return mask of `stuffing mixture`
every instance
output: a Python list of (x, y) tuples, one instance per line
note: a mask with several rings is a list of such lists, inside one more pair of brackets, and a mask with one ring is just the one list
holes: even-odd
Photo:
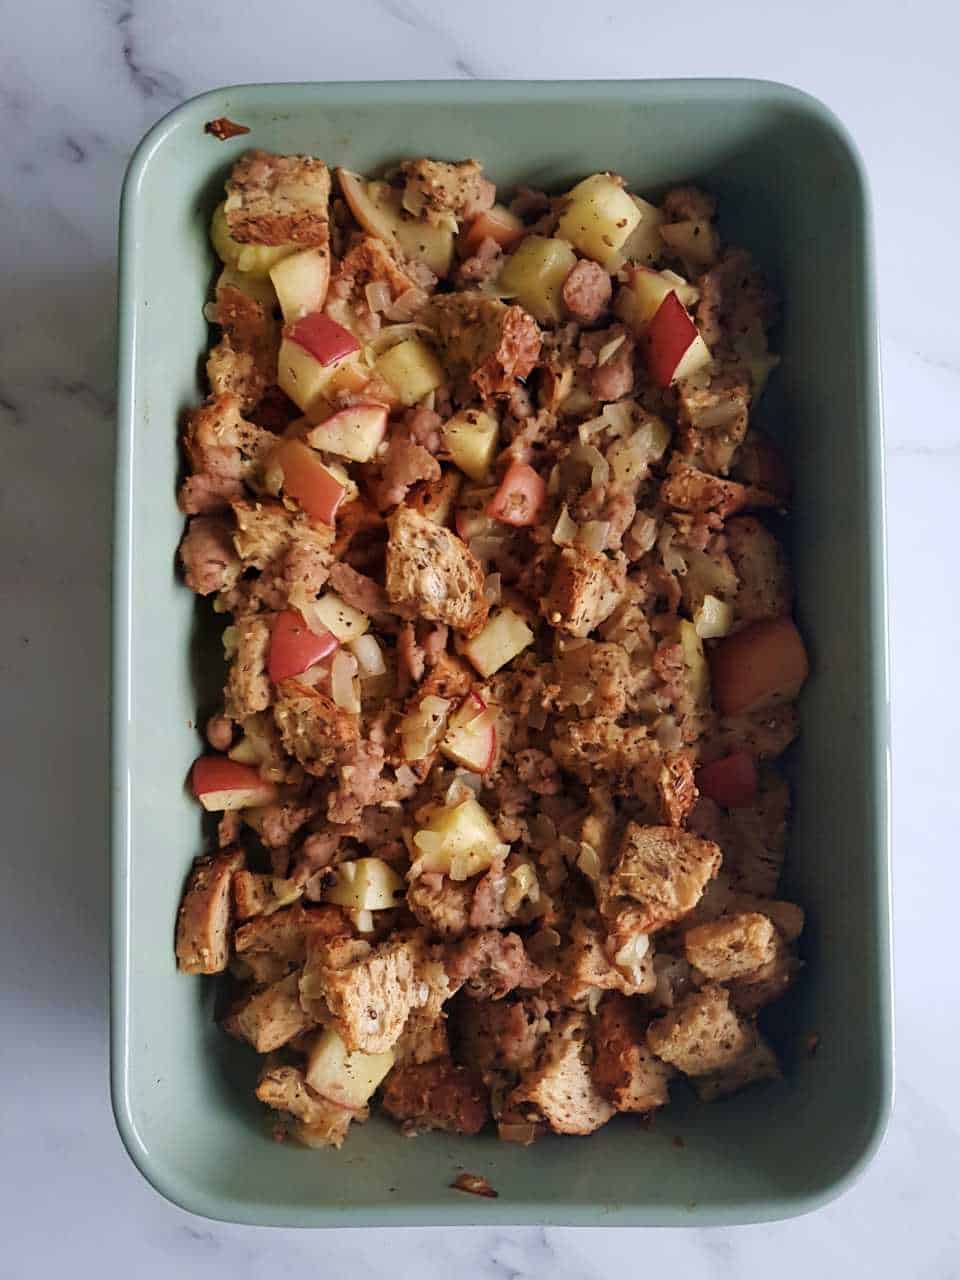
[(429, 1129), (529, 1143), (544, 1133), (591, 1134), (619, 1112), (653, 1113), (684, 1080), (706, 1101), (779, 1074), (777, 1055), (761, 1029), (763, 1010), (797, 979), (802, 908), (777, 898), (791, 800), (778, 761), (797, 733), (795, 701), (808, 672), (804, 644), (792, 619), (791, 577), (779, 534), (789, 499), (789, 477), (777, 446), (750, 421), (776, 357), (767, 351), (775, 301), (747, 253), (720, 240), (711, 195), (679, 186), (653, 205), (611, 173), (594, 173), (560, 196), (522, 187), (503, 199), (477, 163), (412, 159), (374, 181), (307, 156), (247, 152), (235, 165), (210, 230), (222, 267), (207, 313), (216, 337), (207, 359), (208, 399), (185, 416), (180, 505), (188, 521), (179, 552), (186, 583), (224, 618), (224, 693), (190, 777), (193, 794), (219, 820), (217, 848), (193, 864), (176, 925), (176, 960), (185, 974), (225, 974), (221, 1026), (263, 1057), (256, 1095), (304, 1145), (338, 1147), (376, 1105), (409, 1134)]

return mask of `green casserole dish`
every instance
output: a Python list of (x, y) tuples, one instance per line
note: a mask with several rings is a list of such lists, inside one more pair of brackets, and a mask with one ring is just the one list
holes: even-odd
[[(794, 90), (762, 81), (301, 84), (249, 86), (212, 91), (179, 107), (151, 130), (130, 162), (121, 209), (118, 445), (114, 608), (112, 1086), (118, 1129), (136, 1165), (163, 1195), (197, 1213), (223, 1220), (280, 1226), (506, 1224), (703, 1226), (779, 1219), (815, 1209), (847, 1187), (877, 1151), (892, 1101), (892, 1044), (888, 843), (888, 736), (881, 414), (868, 197), (859, 158), (842, 127), (820, 103)], [(776, 346), (784, 360), (761, 404), (760, 420), (786, 447), (796, 483), (792, 534), (799, 617), (814, 669), (801, 703), (803, 733), (790, 758), (795, 805), (784, 894), (808, 908), (804, 979), (776, 1010), (770, 1031), (785, 1059), (785, 1078), (708, 1107), (682, 1094), (648, 1131), (623, 1116), (587, 1140), (544, 1139), (532, 1147), (432, 1134), (409, 1140), (380, 1118), (354, 1131), (343, 1151), (312, 1151), (270, 1142), (270, 1119), (253, 1098), (254, 1055), (220, 1034), (213, 1022), (214, 983), (189, 981), (175, 969), (171, 932), (185, 873), (202, 846), (200, 818), (183, 782), (199, 745), (194, 723), (212, 701), (219, 643), (174, 570), (182, 519), (175, 502), (178, 418), (202, 393), (199, 370), (208, 335), (202, 312), (213, 269), (206, 228), (229, 165), (248, 146), (315, 155), (366, 172), (407, 155), (479, 158), (496, 182), (558, 188), (598, 168), (618, 171), (641, 193), (694, 179), (719, 195), (724, 235), (751, 250), (785, 302)], [(462, 1195), (448, 1186), (462, 1169), (488, 1177), (498, 1199)], [(204, 123), (221, 115), (244, 123), (251, 132), (222, 143), (204, 132)]]

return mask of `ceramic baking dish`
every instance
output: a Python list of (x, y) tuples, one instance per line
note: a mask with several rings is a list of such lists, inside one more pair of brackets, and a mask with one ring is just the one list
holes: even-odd
[[(888, 752), (881, 424), (868, 200), (859, 159), (842, 127), (820, 104), (797, 91), (760, 81), (304, 84), (247, 86), (211, 92), (178, 108), (148, 133), (130, 163), (122, 200), (116, 531), (113, 768), (113, 1102), (123, 1141), (146, 1178), (169, 1199), (210, 1218), (286, 1226), (483, 1223), (704, 1225), (776, 1219), (808, 1211), (839, 1193), (868, 1162), (880, 1142), (891, 1100), (892, 1056), (888, 882)], [(171, 934), (183, 878), (202, 841), (201, 818), (183, 783), (199, 743), (194, 721), (214, 700), (218, 649), (204, 609), (176, 578), (175, 551), (183, 522), (175, 504), (178, 417), (203, 394), (199, 358), (209, 338), (201, 310), (213, 275), (206, 225), (230, 164), (247, 146), (313, 154), (366, 171), (408, 155), (480, 158), (496, 181), (553, 188), (598, 168), (619, 171), (642, 192), (692, 177), (719, 194), (726, 237), (751, 249), (786, 300), (778, 342), (784, 361), (761, 406), (763, 419), (789, 450), (797, 488), (792, 534), (800, 620), (815, 671), (802, 701), (803, 734), (790, 759), (797, 800), (785, 892), (808, 907), (804, 979), (776, 1011), (772, 1031), (786, 1061), (784, 1080), (706, 1107), (682, 1096), (648, 1130), (623, 1117), (590, 1138), (543, 1140), (527, 1150), (495, 1141), (430, 1135), (408, 1140), (380, 1118), (354, 1130), (339, 1155), (270, 1142), (270, 1118), (252, 1097), (256, 1057), (220, 1033), (213, 1022), (214, 982), (185, 978), (175, 970)], [(462, 1169), (487, 1176), (500, 1198), (480, 1199), (448, 1188)], [(204, 132), (204, 122), (223, 114), (250, 127), (249, 134), (224, 143)]]

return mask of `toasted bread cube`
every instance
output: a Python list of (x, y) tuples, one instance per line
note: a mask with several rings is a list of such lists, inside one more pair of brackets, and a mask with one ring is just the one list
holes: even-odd
[(358, 717), (342, 709), (327, 695), (294, 679), (286, 679), (279, 682), (274, 711), (274, 717), (286, 748), (311, 775), (322, 776), (336, 762), (341, 751), (356, 741), (359, 735)]
[(507, 1108), (533, 1123), (545, 1120), (555, 1132), (565, 1134), (589, 1134), (608, 1122), (615, 1113), (614, 1107), (597, 1091), (591, 1072), (590, 1063), (589, 1022), (585, 1015), (569, 1013), (559, 1017), (549, 1036), (539, 1065), (524, 1076), (507, 1100)]
[(386, 591), (392, 602), (405, 610), (410, 609), (426, 619), (445, 623), (469, 636), (478, 632), (486, 621), (488, 606), (484, 593), (485, 576), (482, 567), (467, 547), (455, 534), (409, 508), (401, 505), (388, 521), (389, 537), (387, 552)]
[(687, 931), (684, 938), (685, 953), (688, 962), (710, 980), (720, 982), (746, 977), (755, 973), (774, 959), (777, 948), (777, 931), (769, 918), (755, 911), (725, 917), (696, 927)]
[(399, 1039), (411, 1010), (425, 1003), (424, 985), (417, 976), (418, 950), (410, 940), (394, 938), (373, 949), (368, 944), (347, 939), (311, 939), (308, 943), (307, 961), (301, 981), (301, 993), (307, 1008), (316, 1009), (323, 1002), (348, 1050), (372, 1054), (386, 1053)]
[(299, 1003), (299, 973), (294, 972), (265, 989), (254, 994), (224, 1020), (224, 1028), (231, 1034), (250, 1043), (259, 1053), (268, 1053), (278, 1049), (313, 1024), (313, 1020)]
[(741, 516), (727, 522), (724, 527), (728, 553), (739, 580), (739, 585), (734, 602), (738, 620), (752, 621), (779, 617), (789, 614), (792, 602), (792, 589), (789, 571), (783, 550), (778, 540), (753, 516)]
[(225, 213), (228, 230), (233, 239), (243, 244), (325, 246), (329, 241), (328, 208), (330, 189), (330, 175), (326, 165), (319, 159), (302, 155), (281, 156), (255, 150), (244, 155), (236, 164), (226, 185)]
[(365, 1119), (365, 1114), (340, 1107), (318, 1096), (311, 1091), (300, 1071), (292, 1066), (271, 1066), (262, 1073), (256, 1092), (259, 1100), (274, 1109), (285, 1112), (299, 1121), (293, 1132), (303, 1144), (312, 1147), (329, 1146), (337, 1148), (341, 1146), (352, 1119)]
[(599, 1091), (620, 1112), (647, 1112), (669, 1102), (668, 1081), (673, 1073), (671, 1067), (654, 1056), (645, 1040), (644, 1032), (648, 1016), (638, 1002), (619, 994), (611, 994), (600, 1005), (593, 1026), (594, 1060), (592, 1070), (593, 1079)]
[(764, 1038), (758, 1034), (755, 1044), (726, 1068), (698, 1077), (695, 1081), (695, 1087), (701, 1101), (712, 1101), (727, 1096), (753, 1083), (765, 1080), (779, 1078), (781, 1073), (776, 1053)]
[(490, 1115), (488, 1095), (479, 1073), (464, 1066), (455, 1064), (449, 1057), (418, 1064), (412, 1063), (396, 1067), (387, 1079), (383, 1093), (383, 1108), (392, 1118), (420, 1129), (433, 1129), (472, 1136), (482, 1129)]
[(229, 848), (215, 855), (197, 859), (190, 874), (178, 913), (175, 948), (178, 967), (183, 972), (195, 974), (214, 974), (226, 970), (230, 952), (229, 933), (231, 918), (231, 889), (234, 876), (244, 865), (244, 854), (239, 848)]
[(625, 570), (622, 562), (586, 552), (579, 548), (565, 548), (558, 558), (549, 593), (541, 602), (541, 611), (551, 625), (575, 637), (584, 638), (611, 615), (623, 596), (625, 585)]
[(675, 1008), (649, 1025), (646, 1032), (647, 1044), (654, 1054), (686, 1074), (695, 1077), (728, 1068), (754, 1045), (754, 1028), (741, 1020), (731, 1007), (729, 993), (719, 985), (709, 985), (687, 995)]
[(774, 957), (759, 969), (748, 975), (730, 982), (729, 989), (731, 1000), (736, 1009), (745, 1015), (753, 1015), (760, 1009), (782, 997), (796, 979), (802, 967), (802, 963), (786, 945), (778, 942)]
[(639, 903), (643, 909), (636, 926), (649, 932), (679, 919), (697, 904), (707, 884), (720, 868), (722, 856), (718, 845), (672, 827), (644, 826), (632, 822), (627, 825), (610, 881), (610, 892), (614, 895), (624, 895)]

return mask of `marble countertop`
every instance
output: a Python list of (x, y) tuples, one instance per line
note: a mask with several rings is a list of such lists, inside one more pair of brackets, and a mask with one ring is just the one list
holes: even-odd
[[(955, 118), (960, 11), (951, 0), (867, 0), (783, 6), (748, 0), (707, 7), (503, 0), (472, 7), (435, 0), (356, 0), (342, 7), (310, 0), (275, 0), (260, 23), (236, 0), (57, 0), (27, 5), (0, 3), (4, 36), (0, 50), (0, 232), (5, 300), (0, 331), (0, 522), (6, 623), (0, 634), (4, 721), (17, 736), (0, 776), (6, 847), (0, 952), (4, 1085), (0, 1109), (5, 1169), (1, 1277), (97, 1275), (247, 1277), (334, 1274), (571, 1279), (643, 1272), (714, 1278), (823, 1275), (943, 1279), (960, 1275), (960, 1095), (954, 1081), (960, 1050), (960, 1000), (952, 951), (960, 796), (948, 755), (960, 709), (956, 678), (960, 601), (949, 559), (960, 474), (960, 429), (948, 396), (960, 393), (956, 306), (960, 277), (955, 200), (960, 204)], [(267, 1232), (210, 1223), (174, 1208), (147, 1187), (124, 1154), (109, 1110), (106, 1051), (106, 790), (108, 555), (112, 446), (114, 250), (118, 188), (130, 150), (144, 130), (176, 102), (218, 84), (243, 81), (418, 77), (560, 78), (645, 76), (759, 76), (793, 83), (824, 99), (849, 125), (865, 156), (876, 203), (888, 452), (895, 796), (894, 819), (898, 1024), (897, 1103), (886, 1144), (862, 1181), (839, 1202), (800, 1221), (736, 1230), (658, 1232), (521, 1230)]]

